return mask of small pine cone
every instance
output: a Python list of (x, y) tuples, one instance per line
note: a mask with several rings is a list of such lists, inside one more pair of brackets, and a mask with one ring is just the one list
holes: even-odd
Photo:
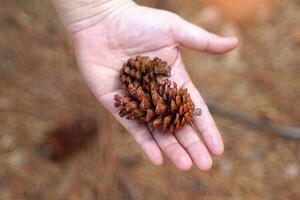
[(135, 59), (131, 58), (123, 65), (123, 68), (120, 75), (120, 79), (122, 83), (122, 89), (126, 90), (129, 85), (132, 84), (137, 87), (142, 86), (145, 90), (150, 91), (150, 83), (155, 83), (159, 85), (161, 85), (165, 84), (169, 81), (168, 78), (170, 77), (171, 73), (171, 67), (164, 61), (158, 58), (155, 58), (152, 60), (148, 57), (137, 56)]

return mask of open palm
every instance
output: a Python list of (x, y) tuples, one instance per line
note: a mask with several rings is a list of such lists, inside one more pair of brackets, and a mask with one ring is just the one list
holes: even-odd
[[(97, 98), (133, 136), (141, 147), (147, 156), (154, 164), (159, 165), (163, 162), (162, 151), (180, 170), (186, 170), (190, 168), (193, 162), (199, 169), (206, 170), (210, 168), (212, 164), (212, 160), (209, 152), (216, 155), (221, 154), (224, 148), (220, 134), (204, 102), (199, 93), (193, 84), (182, 62), (179, 50), (180, 45), (202, 52), (217, 53), (223, 53), (229, 51), (237, 45), (237, 40), (230, 38), (222, 38), (207, 32), (200, 28), (191, 24), (174, 14), (170, 12), (130, 4), (121, 6), (111, 12), (104, 13), (102, 19), (72, 34), (76, 49), (76, 56), (82, 73), (90, 88)], [(176, 82), (179, 87), (187, 87), (196, 106), (202, 108), (202, 115), (193, 119), (195, 127), (188, 125), (174, 134), (164, 134), (160, 132), (150, 132), (146, 125), (140, 124), (134, 121), (121, 118), (118, 114), (119, 110), (114, 105), (114, 95), (122, 93), (120, 87), (119, 74), (123, 64), (128, 58), (137, 56), (141, 55), (153, 57), (159, 57), (167, 61), (172, 68), (172, 75), (171, 80)], [(201, 133), (206, 145), (202, 143), (196, 131)]]

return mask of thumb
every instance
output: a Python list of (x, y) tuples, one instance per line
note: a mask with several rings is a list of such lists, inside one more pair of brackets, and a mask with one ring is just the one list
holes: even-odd
[(182, 45), (188, 48), (201, 52), (205, 52), (214, 54), (218, 54), (225, 53), (237, 47), (238, 43), (238, 39), (234, 37), (221, 37), (211, 33), (181, 18), (175, 23), (173, 28), (174, 32), (175, 41), (181, 45)]

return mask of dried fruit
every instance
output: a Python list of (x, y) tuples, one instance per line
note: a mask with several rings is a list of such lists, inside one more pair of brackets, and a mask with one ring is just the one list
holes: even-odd
[[(175, 82), (172, 84), (169, 79), (171, 72), (171, 68), (167, 63), (158, 58), (152, 60), (148, 57), (137, 56), (135, 59), (131, 58), (124, 64), (120, 76), (122, 84), (121, 88), (125, 91), (126, 95), (127, 96), (115, 95), (115, 107), (122, 107), (119, 113), (121, 117), (125, 117), (130, 120), (136, 120), (142, 123), (149, 124), (152, 129), (159, 130), (172, 133), (177, 130), (190, 123), (195, 112), (193, 103), (187, 90), (183, 88), (177, 88), (177, 84)], [(201, 113), (198, 108), (197, 115)]]

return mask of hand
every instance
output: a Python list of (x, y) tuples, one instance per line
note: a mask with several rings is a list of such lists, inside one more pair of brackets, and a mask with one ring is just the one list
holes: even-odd
[[(72, 34), (76, 50), (76, 56), (82, 73), (90, 88), (97, 98), (113, 115), (132, 135), (143, 150), (148, 158), (156, 165), (162, 164), (163, 160), (162, 153), (169, 157), (176, 167), (182, 170), (187, 170), (191, 167), (193, 162), (200, 170), (208, 170), (212, 165), (212, 160), (210, 154), (219, 155), (223, 152), (224, 147), (220, 134), (206, 105), (190, 78), (182, 62), (179, 47), (183, 46), (200, 52), (204, 52), (216, 54), (227, 52), (236, 47), (238, 43), (237, 39), (233, 38), (222, 38), (208, 32), (184, 20), (178, 16), (170, 12), (139, 6), (130, 1), (127, 1), (111, 9), (108, 9), (101, 13), (99, 17), (96, 21), (93, 16), (89, 18), (85, 18), (77, 30), (74, 25), (72, 29)], [(193, 118), (193, 122), (198, 130), (189, 125), (173, 134), (164, 134), (160, 132), (150, 132), (146, 125), (140, 124), (134, 121), (122, 118), (118, 115), (119, 109), (114, 107), (114, 94), (121, 94), (120, 87), (119, 74), (123, 64), (130, 57), (134, 57), (138, 55), (143, 55), (152, 57), (159, 57), (167, 61), (172, 68), (172, 76), (171, 80), (176, 82), (178, 86), (187, 88), (196, 106), (202, 108), (202, 115)], [(201, 133), (205, 143), (202, 142), (197, 134), (197, 130)]]

